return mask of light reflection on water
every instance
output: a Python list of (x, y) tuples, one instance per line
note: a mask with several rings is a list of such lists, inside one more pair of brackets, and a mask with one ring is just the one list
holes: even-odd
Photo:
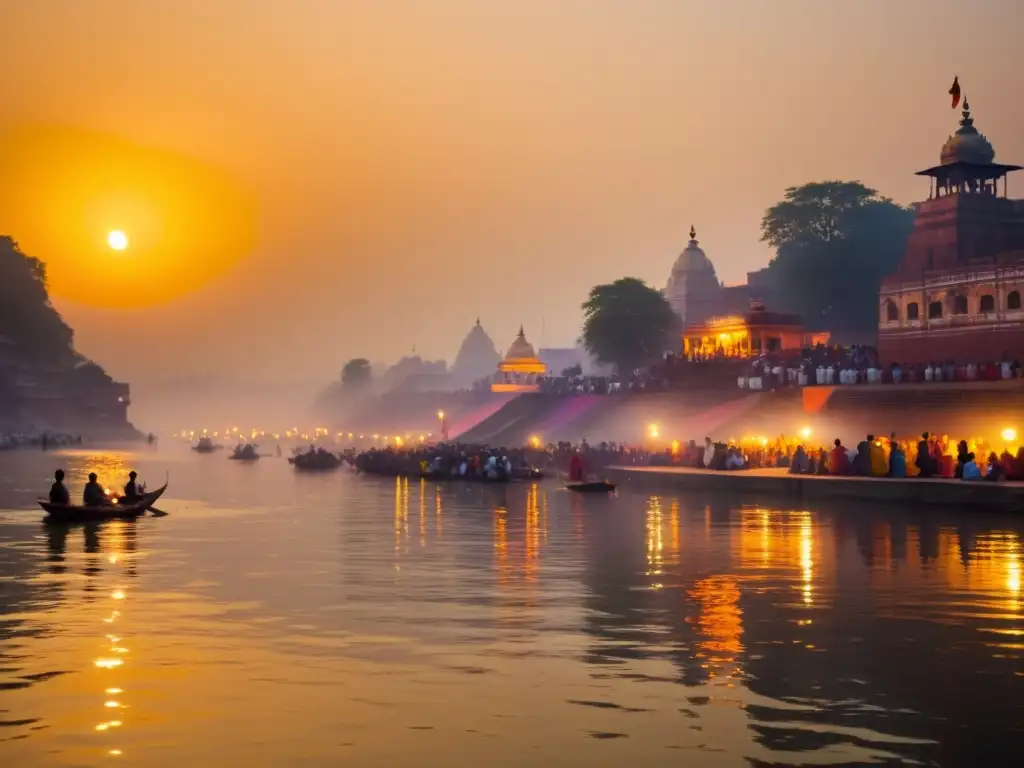
[[(268, 459), (250, 467), (215, 456), (76, 453), (60, 455), (5, 454), (0, 468), (0, 763), (14, 765), (180, 764), (620, 765), (626, 762), (779, 765), (871, 764), (897, 760), (937, 765), (1014, 764), (1024, 755), (1018, 714), (1024, 704), (1024, 621), (1021, 614), (1021, 523), (1012, 518), (869, 508), (728, 508), (711, 499), (623, 494), (616, 499), (570, 495), (551, 482), (491, 487), (292, 473), (284, 462)], [(28, 507), (46, 489), (56, 461), (66, 466), (75, 494), (93, 469), (113, 488), (133, 466), (153, 485), (172, 472), (166, 518), (45, 529)]]

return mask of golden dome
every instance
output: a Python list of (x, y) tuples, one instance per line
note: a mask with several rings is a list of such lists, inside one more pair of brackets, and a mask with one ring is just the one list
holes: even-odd
[(963, 162), (978, 165), (988, 165), (994, 161), (995, 154), (994, 149), (986, 137), (975, 128), (970, 112), (969, 104), (965, 101), (959, 129), (947, 139), (942, 148), (940, 156), (941, 165), (947, 165), (959, 162)]
[(505, 357), (506, 360), (536, 360), (536, 354), (532, 345), (526, 339), (522, 325), (518, 334), (509, 349)]

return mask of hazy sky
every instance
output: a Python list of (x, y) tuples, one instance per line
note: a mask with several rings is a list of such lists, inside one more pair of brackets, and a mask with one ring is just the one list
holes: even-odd
[[(758, 240), (761, 215), (789, 185), (828, 178), (859, 179), (903, 203), (927, 196), (927, 184), (912, 173), (937, 162), (940, 145), (957, 124), (946, 93), (955, 72), (1000, 160), (1024, 162), (1020, 36), (1024, 27), (1024, 4), (1002, 0), (856, 0), (703, 0), (288, 0), (14, 0), (0, 4), (0, 121), (76, 127), (174, 153), (231, 180), (255, 205), (252, 252), (196, 292), (146, 308), (96, 308), (58, 297), (57, 305), (77, 331), (79, 346), (119, 376), (137, 382), (159, 372), (287, 379), (333, 376), (352, 355), (387, 361), (416, 348), (422, 355), (450, 360), (477, 315), (503, 350), (522, 322), (535, 345), (568, 346), (579, 332), (579, 304), (593, 284), (633, 274), (662, 287), (693, 223), (722, 280), (740, 282), (771, 255)], [(196, 269), (212, 236), (181, 220), (181, 208), (162, 224), (183, 269)], [(83, 247), (59, 261), (65, 286), (118, 267)], [(34, 252), (11, 211), (0, 210), (0, 228)], [(131, 280), (145, 293), (148, 268), (129, 252)], [(61, 222), (58, 204), (46, 220)]]

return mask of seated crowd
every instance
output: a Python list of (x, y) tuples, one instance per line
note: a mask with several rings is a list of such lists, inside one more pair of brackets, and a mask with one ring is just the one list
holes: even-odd
[(801, 441), (781, 436), (773, 441), (749, 439), (719, 444), (706, 437), (704, 447), (700, 448), (692, 441), (679, 452), (672, 463), (717, 470), (730, 470), (768, 468), (787, 468), (791, 474), (807, 474), (902, 478), (929, 477), (998, 481), (1005, 480), (1024, 480), (1024, 445), (1014, 455), (1005, 449), (999, 453), (987, 446), (983, 440), (960, 440), (954, 450), (947, 436), (938, 437), (924, 433), (919, 440), (898, 439), (895, 433), (884, 439), (869, 434), (853, 448), (847, 448), (838, 437), (831, 448), (806, 446)]

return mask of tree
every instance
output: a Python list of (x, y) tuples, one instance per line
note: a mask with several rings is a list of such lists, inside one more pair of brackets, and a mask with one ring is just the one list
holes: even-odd
[(68, 363), (73, 353), (73, 333), (50, 302), (47, 289), (45, 266), (39, 259), (25, 255), (11, 237), (0, 236), (0, 334), (16, 345), (24, 356), (59, 364)]
[(362, 358), (355, 358), (348, 361), (343, 368), (341, 377), (343, 390), (350, 393), (360, 391), (366, 388), (372, 379), (372, 374), (370, 362), (366, 359)]
[(832, 330), (868, 331), (877, 327), (877, 297), (882, 278), (897, 270), (913, 221), (913, 211), (897, 205), (859, 182), (825, 181), (786, 189), (784, 200), (769, 209), (762, 220), (762, 239), (777, 249), (769, 268), (779, 286), (782, 308), (799, 313), (808, 327)]
[(599, 362), (614, 364), (620, 373), (626, 373), (652, 362), (674, 343), (674, 335), (679, 331), (679, 319), (663, 295), (637, 278), (623, 278), (611, 283), (594, 287), (590, 292), (588, 300), (582, 304), (584, 315), (582, 342)]

